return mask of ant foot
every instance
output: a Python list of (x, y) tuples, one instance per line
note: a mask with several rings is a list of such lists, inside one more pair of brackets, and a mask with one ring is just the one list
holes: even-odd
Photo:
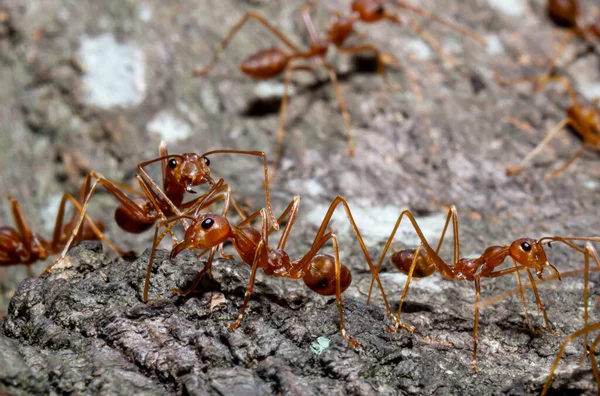
[(190, 290), (182, 291), (182, 290), (178, 288), (174, 288), (170, 290), (179, 296), (185, 296), (191, 293), (192, 290)]
[(353, 142), (350, 142), (349, 145), (348, 151), (348, 155), (352, 157), (355, 155), (355, 146)]
[(341, 331), (344, 338), (354, 347), (359, 347), (360, 344), (355, 340), (350, 338), (347, 334), (345, 330), (346, 329), (342, 329)]
[(241, 322), (241, 318), (235, 322), (231, 324), (228, 328), (228, 331), (231, 332), (235, 331), (239, 326)]
[(521, 169), (518, 167), (508, 167), (510, 168), (506, 168), (505, 171), (506, 175), (509, 176), (513, 175), (519, 171)]
[(472, 369), (473, 373), (476, 373), (477, 371), (477, 364), (475, 360), (474, 360), (472, 364)]

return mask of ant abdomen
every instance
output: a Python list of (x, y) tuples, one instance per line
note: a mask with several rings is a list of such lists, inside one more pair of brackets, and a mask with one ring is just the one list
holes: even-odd
[[(391, 263), (401, 272), (405, 274), (409, 272), (415, 256), (416, 249), (407, 249), (394, 252), (390, 258)], [(430, 276), (436, 269), (435, 265), (431, 261), (427, 253), (424, 249), (420, 249), (412, 276), (416, 278), (421, 278)]]
[(243, 73), (255, 79), (267, 79), (275, 77), (284, 72), (289, 62), (289, 56), (284, 52), (281, 49), (273, 47), (273, 48), (264, 49), (245, 59), (241, 64), (240, 68)]
[(548, 0), (547, 7), (547, 13), (551, 20), (558, 25), (564, 27), (577, 27), (577, 17), (579, 14), (579, 5), (577, 0)]
[[(330, 255), (316, 255), (312, 260), (307, 274), (303, 278), (305, 284), (313, 291), (322, 295), (336, 295), (336, 289), (335, 258)], [(349, 269), (345, 265), (340, 265), (340, 293), (343, 293), (349, 286), (352, 280), (352, 276)]]
[[(134, 214), (130, 212), (123, 206), (119, 206), (115, 211), (114, 217), (116, 222), (120, 228), (130, 233), (141, 233), (148, 230), (153, 226), (155, 222), (154, 218), (147, 222), (140, 221)], [(137, 198), (132, 200), (141, 208), (144, 208), (150, 202), (142, 198)]]

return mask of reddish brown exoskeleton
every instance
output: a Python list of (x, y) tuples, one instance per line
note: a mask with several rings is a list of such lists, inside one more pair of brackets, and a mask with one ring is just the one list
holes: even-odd
[[(268, 226), (266, 210), (262, 209), (254, 213), (237, 225), (232, 226), (225, 216), (217, 214), (201, 214), (196, 211), (158, 223), (155, 234), (155, 241), (150, 256), (144, 289), (144, 301), (148, 300), (149, 283), (155, 250), (158, 244), (158, 228), (180, 220), (183, 216), (193, 222), (187, 230), (184, 241), (175, 246), (171, 252), (171, 258), (188, 249), (210, 250), (210, 255), (204, 268), (196, 278), (195, 284), (187, 291), (173, 290), (180, 295), (185, 295), (194, 290), (203, 275), (211, 272), (212, 260), (217, 249), (226, 241), (231, 241), (242, 261), (252, 267), (249, 283), (238, 319), (230, 326), (230, 330), (234, 330), (240, 325), (253, 290), (256, 272), (260, 267), (268, 276), (302, 279), (311, 290), (322, 295), (335, 295), (338, 303), (340, 319), (340, 329), (344, 337), (354, 346), (359, 344), (347, 335), (344, 326), (341, 295), (350, 285), (352, 278), (350, 271), (339, 260), (337, 235), (326, 231), (329, 222), (337, 206), (342, 205), (366, 259), (372, 274), (379, 287), (389, 315), (395, 320), (378, 277), (361, 236), (352, 216), (350, 209), (345, 199), (338, 196), (331, 204), (309, 251), (300, 259), (292, 260), (284, 250), (299, 208), (300, 198), (296, 196), (278, 219), (281, 224), (287, 217), (287, 222), (276, 248), (269, 247), (268, 236), (272, 230)], [(333, 245), (333, 256), (317, 254), (329, 240)], [(255, 228), (250, 223), (259, 216), (262, 221), (260, 230)]]
[(592, 42), (600, 40), (600, 15), (596, 17), (594, 21), (588, 24), (582, 23), (582, 12), (579, 0), (548, 0), (546, 9), (549, 17), (557, 26), (568, 29), (567, 33), (561, 43), (557, 52), (548, 65), (545, 74), (546, 76), (550, 75), (554, 66), (561, 56), (566, 48), (567, 44), (573, 37), (577, 37), (583, 41)]
[[(325, 68), (329, 74), (344, 121), (348, 140), (349, 155), (354, 155), (355, 147), (351, 131), (350, 117), (338, 83), (335, 70), (325, 59), (330, 47), (335, 46), (340, 53), (351, 54), (371, 52), (375, 55), (378, 67), (378, 73), (382, 75), (388, 88), (396, 90), (389, 82), (386, 74), (385, 65), (396, 65), (397, 61), (394, 56), (380, 50), (372, 44), (354, 46), (346, 45), (347, 39), (355, 33), (354, 27), (357, 22), (372, 24), (384, 21), (389, 21), (396, 24), (402, 24), (401, 19), (388, 8), (384, 0), (354, 0), (349, 15), (343, 15), (337, 11), (333, 12), (327, 35), (323, 37), (318, 34), (311, 17), (309, 11), (314, 2), (310, 0), (301, 7), (301, 14), (310, 38), (310, 47), (304, 51), (263, 16), (253, 11), (246, 13), (231, 29), (216, 51), (212, 60), (207, 66), (195, 69), (192, 73), (196, 76), (201, 76), (212, 70), (217, 64), (222, 53), (244, 24), (253, 19), (265, 27), (287, 47), (287, 51), (276, 47), (261, 50), (245, 59), (240, 66), (242, 72), (253, 79), (270, 79), (284, 74), (284, 93), (282, 98), (275, 159), (275, 168), (279, 164), (285, 128), (285, 117), (288, 98), (288, 91), (293, 71), (307, 71), (312, 72), (321, 67)], [(422, 9), (413, 6), (403, 1), (394, 0), (390, 2), (400, 8), (439, 22), (472, 38), (486, 46), (485, 40), (468, 29)], [(420, 29), (417, 33), (422, 34)]]
[[(85, 212), (93, 194), (98, 185), (102, 185), (112, 195), (119, 201), (120, 205), (115, 212), (115, 219), (118, 225), (127, 232), (136, 233), (144, 232), (152, 227), (157, 220), (179, 215), (188, 208), (197, 206), (198, 202), (204, 202), (208, 206), (218, 199), (225, 199), (223, 214), (227, 212), (230, 201), (230, 188), (227, 184), (221, 183), (216, 184), (210, 174), (210, 163), (209, 156), (222, 153), (257, 156), (262, 158), (264, 170), (266, 203), (270, 219), (274, 227), (278, 229), (275, 218), (272, 214), (270, 198), (268, 187), (268, 175), (267, 160), (264, 152), (254, 151), (230, 150), (213, 150), (203, 154), (189, 153), (169, 155), (165, 144), (161, 143), (158, 158), (143, 162), (138, 165), (136, 177), (141, 187), (140, 191), (109, 180), (96, 172), (91, 172), (86, 179), (86, 183), (91, 186), (82, 204), (82, 212), (61, 255), (46, 269), (47, 273), (59, 262), (64, 258), (83, 222)], [(151, 179), (144, 168), (149, 165), (157, 162), (161, 163), (163, 184), (162, 189)], [(183, 202), (186, 193), (196, 193), (192, 188), (206, 184), (211, 185), (209, 191), (214, 199), (206, 200), (207, 193), (187, 202)], [(234, 208), (244, 217), (243, 212), (233, 203)], [(137, 198), (130, 198), (126, 193), (134, 194)], [(178, 243), (175, 236), (171, 233), (174, 243)], [(182, 219), (183, 225), (188, 226), (187, 220)]]
[[(588, 334), (592, 332), (600, 329), (600, 323), (588, 324), (589, 316), (588, 310), (589, 298), (589, 273), (600, 271), (600, 256), (592, 244), (588, 241), (583, 248), (573, 245), (571, 247), (584, 255), (584, 267), (575, 270), (563, 271), (561, 274), (561, 278), (584, 275), (583, 300), (583, 327), (579, 330), (566, 337), (559, 350), (554, 361), (542, 392), (544, 396), (551, 386), (552, 378), (556, 370), (567, 345), (577, 338), (583, 335), (583, 353), (579, 363), (582, 364), (589, 352), (590, 361), (597, 384), (599, 393), (600, 393), (600, 377), (597, 364), (595, 358), (595, 351), (600, 340), (600, 337), (596, 337), (588, 347)], [(556, 280), (558, 277), (554, 275), (525, 286), (522, 288), (516, 288), (501, 294), (482, 301), (477, 304), (480, 308), (484, 308), (502, 301), (511, 296), (531, 288), (535, 289), (538, 285)], [(588, 238), (594, 241), (600, 241), (600, 238)], [(594, 265), (590, 266), (590, 260)]]
[[(64, 248), (75, 227), (82, 209), (81, 205), (90, 187), (88, 181), (82, 184), (77, 199), (70, 194), (63, 195), (59, 206), (51, 241), (39, 235), (33, 233), (22, 212), (18, 201), (9, 196), (8, 199), (11, 206), (15, 227), (5, 226), (0, 227), (0, 266), (26, 265), (29, 276), (33, 276), (31, 270), (31, 265), (39, 261), (45, 260), (50, 256), (57, 254)], [(114, 246), (103, 234), (104, 226), (100, 220), (93, 220), (86, 215), (80, 230), (74, 234), (74, 241), (79, 242), (85, 240), (103, 240), (116, 252), (121, 255), (126, 254)], [(66, 205), (69, 201), (73, 205), (73, 209), (70, 220), (65, 223)]]
[[(564, 129), (569, 126), (581, 139), (583, 143), (582, 147), (567, 161), (557, 169), (551, 172), (546, 178), (547, 180), (554, 177), (566, 169), (588, 149), (594, 150), (600, 153), (600, 112), (597, 107), (597, 100), (595, 105), (584, 105), (579, 102), (577, 95), (570, 82), (565, 76), (543, 76), (535, 78), (524, 78), (511, 81), (506, 81), (498, 79), (501, 84), (506, 85), (522, 82), (540, 83), (540, 86), (552, 81), (557, 81), (563, 84), (567, 91), (571, 101), (571, 106), (566, 109), (566, 118), (559, 122), (537, 146), (529, 152), (525, 158), (516, 166), (507, 168), (506, 171), (509, 176), (520, 171), (547, 145)], [(521, 128), (521, 122), (516, 122), (515, 125)], [(526, 129), (531, 129), (528, 125)]]
[[(600, 241), (600, 238), (579, 238), (545, 237), (538, 240), (527, 238), (518, 239), (508, 245), (488, 247), (479, 258), (460, 258), (457, 211), (453, 205), (449, 212), (437, 248), (434, 250), (424, 236), (414, 217), (408, 209), (401, 213), (379, 259), (376, 268), (378, 273), (404, 215), (408, 218), (415, 230), (422, 244), (416, 249), (409, 249), (396, 252), (391, 256), (391, 262), (400, 271), (408, 275), (406, 283), (402, 294), (397, 314), (398, 321), (395, 331), (400, 325), (412, 332), (415, 327), (402, 323), (400, 318), (402, 306), (407, 294), (411, 279), (415, 277), (427, 277), (437, 271), (445, 278), (455, 280), (463, 280), (473, 282), (476, 294), (474, 329), (473, 333), (474, 341), (473, 361), (472, 365), (473, 371), (477, 370), (476, 361), (477, 357), (479, 305), (481, 286), (481, 278), (495, 278), (515, 273), (518, 282), (521, 299), (526, 308), (520, 277), (518, 271), (525, 270), (531, 283), (535, 285), (530, 269), (534, 270), (538, 278), (542, 278), (544, 268), (549, 268), (560, 278), (558, 270), (547, 261), (544, 245), (553, 241), (561, 242), (574, 249), (582, 251), (570, 242), (575, 240)], [(438, 255), (449, 225), (451, 220), (454, 239), (453, 262), (447, 262)], [(545, 310), (540, 300), (537, 290), (534, 285), (534, 292), (538, 306), (543, 313), (547, 329), (552, 332)], [(513, 262), (513, 268), (497, 269), (509, 257)], [(526, 322), (532, 331), (535, 331), (529, 321), (527, 311), (525, 311)]]

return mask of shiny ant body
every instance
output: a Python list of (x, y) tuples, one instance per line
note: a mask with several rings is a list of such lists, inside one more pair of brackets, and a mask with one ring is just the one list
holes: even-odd
[[(86, 179), (86, 185), (90, 184), (92, 179), (95, 179), (86, 195), (82, 205), (82, 212), (61, 255), (53, 264), (46, 268), (47, 273), (65, 257), (83, 222), (85, 212), (93, 194), (98, 185), (104, 186), (108, 192), (118, 200), (120, 205), (115, 212), (115, 220), (122, 229), (131, 233), (141, 233), (151, 228), (157, 220), (180, 215), (188, 208), (193, 207), (199, 202), (203, 202), (206, 207), (219, 199), (225, 199), (224, 214), (228, 211), (230, 201), (241, 217), (245, 217), (244, 213), (230, 198), (230, 187), (223, 183), (215, 183), (210, 174), (210, 164), (209, 155), (226, 153), (233, 154), (257, 156), (262, 158), (264, 168), (266, 203), (270, 219), (274, 227), (278, 230), (278, 225), (272, 213), (268, 184), (268, 175), (267, 160), (264, 152), (235, 150), (213, 150), (203, 154), (189, 153), (178, 155), (168, 154), (166, 145), (162, 141), (159, 147), (160, 157), (138, 164), (136, 177), (142, 190), (136, 190), (105, 178), (96, 172), (91, 172)], [(144, 168), (151, 164), (160, 161), (162, 169), (162, 189), (152, 180)], [(183, 202), (186, 193), (195, 193), (193, 187), (205, 184), (210, 184), (211, 200), (206, 200), (207, 193), (187, 202)], [(125, 192), (136, 194), (137, 198), (130, 198)], [(176, 237), (171, 233), (174, 243), (178, 243)], [(186, 220), (181, 219), (187, 229), (188, 224)]]
[[(18, 201), (12, 197), (8, 197), (15, 224), (15, 228), (8, 226), (0, 226), (0, 266), (26, 265), (29, 276), (33, 276), (31, 269), (31, 265), (39, 261), (43, 261), (52, 255), (58, 254), (64, 247), (72, 233), (74, 242), (80, 242), (84, 240), (103, 240), (116, 252), (122, 255), (127, 254), (118, 249), (103, 235), (104, 225), (100, 220), (93, 220), (85, 214), (82, 226), (78, 231), (74, 231), (80, 214), (82, 210), (82, 203), (90, 188), (88, 180), (82, 184), (77, 199), (70, 194), (64, 194), (60, 202), (51, 241), (39, 235), (33, 233), (23, 214)], [(69, 202), (73, 205), (73, 209), (70, 220), (65, 223), (66, 206)]]
[[(537, 277), (542, 278), (544, 268), (549, 268), (560, 278), (558, 270), (547, 261), (544, 245), (554, 241), (563, 243), (572, 248), (579, 249), (569, 241), (578, 240), (596, 240), (592, 238), (578, 238), (546, 237), (536, 240), (529, 238), (518, 239), (506, 246), (489, 246), (479, 258), (460, 258), (457, 211), (453, 205), (449, 211), (437, 248), (434, 250), (424, 236), (414, 217), (408, 209), (401, 213), (380, 256), (376, 268), (377, 274), (404, 216), (408, 218), (415, 230), (421, 242), (419, 248), (397, 251), (392, 254), (391, 261), (396, 268), (408, 276), (401, 298), (397, 314), (398, 321), (395, 330), (401, 326), (413, 332), (415, 327), (402, 323), (400, 318), (402, 306), (407, 294), (412, 277), (420, 278), (430, 276), (437, 271), (444, 278), (454, 280), (461, 280), (473, 282), (476, 294), (474, 328), (473, 332), (474, 344), (472, 370), (477, 371), (477, 360), (479, 305), (481, 290), (481, 278), (498, 278), (515, 272), (521, 294), (521, 299), (526, 309), (519, 272), (521, 270), (526, 270), (530, 280), (534, 284), (530, 269), (535, 270)], [(447, 262), (438, 255), (449, 225), (451, 220), (454, 239), (453, 262)], [(534, 292), (538, 306), (543, 313), (547, 329), (552, 332), (545, 310), (541, 302), (537, 290), (534, 286)], [(513, 263), (513, 267), (504, 269), (497, 269), (509, 257)], [(526, 322), (531, 330), (535, 331), (529, 322), (528, 315), (526, 310)], [(373, 283), (372, 281), (369, 298)]]
[[(300, 197), (295, 197), (278, 219), (279, 224), (288, 219), (276, 248), (270, 247), (268, 237), (273, 229), (268, 226), (265, 208), (253, 213), (237, 225), (231, 225), (225, 216), (217, 214), (201, 214), (196, 210), (190, 210), (186, 214), (158, 223), (147, 271), (143, 297), (147, 301), (152, 267), (155, 251), (159, 243), (158, 230), (160, 226), (168, 226), (186, 217), (193, 222), (187, 230), (184, 240), (173, 248), (170, 255), (172, 259), (186, 249), (197, 249), (210, 250), (210, 255), (204, 268), (198, 275), (194, 284), (185, 293), (177, 289), (172, 290), (180, 295), (185, 295), (194, 290), (205, 273), (211, 274), (212, 261), (217, 248), (221, 248), (222, 244), (229, 240), (244, 263), (252, 267), (250, 279), (239, 316), (229, 328), (232, 332), (240, 325), (253, 290), (257, 270), (261, 268), (267, 276), (302, 279), (308, 288), (321, 295), (336, 296), (340, 318), (340, 330), (351, 345), (357, 346), (358, 342), (348, 336), (344, 327), (341, 295), (350, 285), (352, 278), (349, 269), (340, 262), (338, 240), (336, 234), (325, 231), (337, 206), (342, 205), (369, 266), (371, 272), (381, 291), (388, 313), (395, 320), (374, 267), (346, 200), (339, 195), (331, 204), (308, 252), (302, 257), (293, 261), (284, 250), (299, 209)], [(333, 243), (333, 255), (317, 254), (329, 240)], [(254, 228), (250, 223), (259, 216), (262, 221), (260, 229)]]
[[(349, 155), (354, 155), (355, 145), (351, 130), (350, 117), (338, 83), (335, 70), (325, 59), (330, 46), (335, 46), (340, 53), (351, 54), (370, 52), (375, 53), (378, 73), (382, 75), (386, 86), (392, 90), (397, 89), (388, 82), (385, 65), (396, 65), (396, 59), (391, 55), (380, 50), (372, 44), (351, 46), (345, 44), (348, 38), (354, 34), (354, 25), (358, 22), (370, 24), (381, 22), (386, 20), (398, 25), (402, 24), (401, 18), (389, 11), (383, 0), (353, 0), (350, 15), (343, 15), (335, 10), (332, 14), (328, 33), (324, 38), (318, 34), (309, 12), (313, 2), (309, 1), (302, 6), (301, 14), (310, 38), (310, 47), (304, 51), (278, 29), (265, 17), (253, 11), (247, 12), (231, 29), (216, 51), (211, 62), (207, 66), (195, 69), (192, 75), (201, 76), (212, 70), (217, 64), (221, 55), (232, 39), (248, 20), (254, 20), (264, 26), (287, 47), (287, 51), (274, 47), (261, 50), (245, 59), (240, 66), (242, 72), (253, 79), (269, 79), (284, 75), (284, 92), (281, 103), (275, 162), (276, 168), (280, 160), (285, 127), (285, 117), (288, 99), (288, 92), (293, 71), (306, 71), (313, 72), (321, 66), (328, 71), (344, 121), (348, 141)], [(486, 46), (485, 40), (463, 26), (453, 23), (425, 10), (413, 6), (403, 1), (395, 0), (391, 2), (400, 8), (439, 22), (472, 38)]]

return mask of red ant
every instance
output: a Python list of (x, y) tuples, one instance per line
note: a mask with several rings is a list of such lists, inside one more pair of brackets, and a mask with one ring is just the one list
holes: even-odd
[[(148, 301), (148, 293), (151, 270), (156, 248), (158, 244), (157, 235), (159, 227), (169, 225), (186, 217), (193, 222), (186, 232), (184, 240), (172, 249), (169, 257), (173, 258), (186, 249), (210, 249), (211, 253), (205, 267), (196, 278), (195, 284), (185, 292), (174, 289), (177, 294), (184, 295), (194, 290), (205, 273), (211, 273), (212, 262), (216, 249), (229, 239), (232, 243), (242, 261), (252, 267), (250, 279), (238, 319), (228, 328), (232, 331), (240, 325), (253, 290), (256, 273), (260, 267), (266, 275), (296, 279), (302, 279), (308, 288), (319, 294), (328, 296), (335, 295), (337, 300), (340, 318), (340, 330), (351, 345), (358, 346), (358, 342), (350, 338), (345, 332), (341, 295), (350, 285), (352, 277), (348, 268), (339, 262), (339, 249), (337, 236), (331, 232), (326, 232), (326, 228), (337, 206), (343, 205), (350, 223), (367, 261), (372, 274), (380, 289), (388, 312), (391, 316), (395, 320), (374, 267), (346, 200), (339, 196), (333, 200), (309, 250), (302, 258), (292, 261), (285, 251), (285, 247), (299, 208), (300, 197), (296, 196), (278, 219), (279, 224), (287, 218), (287, 222), (276, 248), (270, 248), (268, 238), (273, 229), (268, 227), (265, 208), (253, 213), (237, 225), (232, 226), (225, 216), (217, 214), (199, 214), (197, 210), (191, 210), (182, 215), (157, 223), (154, 242), (150, 256), (144, 290), (144, 302)], [(332, 242), (334, 255), (319, 255), (318, 253), (330, 239)], [(260, 230), (251, 226), (251, 221), (260, 216), (262, 221)]]
[[(387, 87), (392, 90), (396, 90), (387, 79), (385, 65), (396, 65), (395, 57), (380, 50), (372, 44), (353, 46), (344, 45), (347, 39), (353, 35), (355, 22), (375, 23), (387, 20), (398, 25), (402, 24), (400, 18), (387, 10), (383, 0), (353, 0), (351, 8), (351, 13), (345, 16), (336, 11), (333, 12), (328, 33), (324, 38), (319, 36), (308, 11), (314, 2), (309, 1), (303, 5), (300, 12), (309, 34), (311, 44), (309, 50), (302, 50), (265, 17), (253, 11), (247, 12), (231, 29), (214, 54), (212, 61), (207, 66), (193, 70), (194, 77), (206, 74), (216, 66), (222, 53), (244, 24), (252, 19), (264, 26), (273, 34), (289, 49), (289, 53), (277, 47), (263, 49), (245, 59), (240, 66), (242, 72), (253, 79), (270, 79), (284, 74), (284, 92), (281, 103), (275, 162), (276, 166), (279, 163), (284, 136), (285, 116), (288, 98), (288, 88), (294, 71), (306, 71), (313, 72), (319, 67), (324, 67), (328, 71), (344, 121), (347, 135), (350, 156), (354, 156), (354, 140), (351, 132), (350, 117), (338, 83), (335, 70), (325, 59), (327, 53), (332, 44), (340, 53), (351, 54), (370, 52), (375, 54), (378, 73), (382, 76)], [(466, 28), (402, 1), (394, 0), (393, 3), (399, 7), (437, 21), (474, 39), (486, 46), (485, 40)], [(309, 64), (296, 62), (310, 60)]]
[[(420, 278), (430, 276), (437, 270), (444, 278), (454, 280), (465, 280), (473, 282), (476, 294), (474, 328), (473, 334), (474, 344), (472, 370), (477, 371), (476, 359), (477, 359), (479, 304), (481, 289), (481, 277), (496, 278), (512, 273), (516, 274), (522, 301), (525, 305), (520, 277), (517, 271), (526, 270), (531, 283), (534, 284), (529, 268), (534, 269), (538, 278), (542, 279), (544, 267), (548, 267), (560, 280), (560, 274), (556, 268), (548, 263), (543, 245), (554, 241), (561, 242), (574, 249), (582, 251), (569, 241), (578, 240), (600, 240), (600, 238), (579, 238), (545, 237), (538, 240), (527, 238), (517, 239), (509, 245), (488, 247), (479, 258), (460, 258), (457, 210), (453, 205), (449, 211), (441, 236), (436, 249), (431, 248), (411, 212), (406, 210), (401, 213), (379, 259), (376, 269), (377, 274), (389, 248), (404, 216), (408, 218), (415, 230), (421, 242), (419, 248), (397, 251), (392, 254), (391, 261), (396, 268), (408, 276), (401, 298), (397, 314), (398, 321), (394, 332), (401, 326), (413, 332), (416, 328), (401, 322), (400, 318), (402, 306), (406, 296), (410, 282), (413, 277)], [(439, 252), (449, 225), (451, 219), (454, 239), (454, 251), (452, 263), (448, 263), (439, 256)], [(544, 316), (548, 330), (552, 332), (551, 327), (535, 286), (534, 291), (538, 305)], [(495, 269), (509, 257), (513, 262), (513, 267), (499, 270)], [(367, 303), (369, 302), (373, 284), (372, 280)], [(526, 313), (526, 323), (533, 330)]]
[[(588, 240), (583, 249), (573, 245), (572, 247), (584, 255), (585, 268), (562, 272), (561, 278), (578, 275), (584, 273), (584, 291), (583, 295), (584, 307), (584, 315), (583, 313), (584, 324), (583, 328), (573, 333), (566, 338), (562, 344), (552, 366), (543, 390), (542, 395), (546, 394), (550, 387), (553, 375), (558, 365), (567, 345), (579, 336), (583, 336), (584, 352), (580, 360), (580, 364), (583, 362), (589, 351), (590, 360), (592, 364), (592, 368), (600, 393), (600, 378), (595, 359), (595, 349), (600, 341), (600, 337), (596, 337), (588, 349), (587, 343), (588, 333), (600, 329), (600, 323), (588, 324), (589, 315), (588, 312), (589, 290), (589, 273), (592, 271), (600, 271), (600, 257), (598, 253)], [(549, 282), (557, 279), (557, 275), (554, 275), (521, 288), (516, 288), (508, 291), (497, 296), (492, 297), (478, 303), (478, 308), (483, 308), (494, 304), (524, 290), (532, 288), (535, 290), (537, 284)], [(590, 258), (596, 263), (595, 267), (590, 267)], [(600, 241), (600, 238), (588, 238), (595, 241)]]
[(562, 55), (568, 42), (575, 36), (584, 41), (591, 41), (600, 39), (600, 16), (594, 22), (588, 25), (582, 25), (579, 20), (581, 17), (581, 9), (579, 0), (547, 0), (547, 13), (550, 18), (557, 26), (561, 27), (568, 28), (568, 32), (560, 45), (556, 54), (547, 67), (545, 75), (549, 75), (557, 61)]
[[(578, 101), (576, 93), (568, 79), (563, 76), (544, 76), (535, 78), (525, 78), (512, 81), (505, 81), (498, 79), (501, 84), (506, 85), (522, 82), (537, 82), (542, 85), (552, 81), (560, 81), (566, 88), (572, 104), (566, 111), (567, 117), (559, 122), (537, 146), (516, 166), (507, 168), (505, 172), (509, 175), (519, 172), (562, 130), (568, 125), (583, 141), (583, 146), (564, 164), (559, 168), (550, 173), (546, 178), (548, 180), (554, 177), (566, 169), (589, 148), (600, 152), (600, 112), (596, 107), (592, 106), (583, 105)], [(522, 129), (518, 122), (514, 124)]]
[[(82, 213), (61, 255), (53, 264), (46, 268), (46, 273), (65, 257), (83, 221), (83, 215), (92, 196), (97, 186), (102, 185), (122, 204), (115, 210), (115, 219), (118, 225), (124, 230), (131, 233), (141, 233), (152, 227), (159, 218), (165, 219), (172, 216), (181, 215), (183, 211), (195, 205), (199, 202), (209, 205), (217, 199), (225, 197), (226, 204), (223, 211), (227, 212), (230, 200), (230, 187), (226, 184), (220, 183), (216, 184), (210, 175), (210, 161), (208, 156), (213, 154), (226, 153), (249, 155), (262, 157), (264, 169), (266, 199), (269, 216), (275, 229), (279, 229), (272, 212), (268, 184), (268, 175), (267, 160), (264, 152), (254, 151), (230, 150), (212, 150), (201, 155), (194, 153), (186, 153), (179, 155), (169, 155), (165, 143), (161, 142), (159, 149), (160, 157), (138, 164), (136, 177), (143, 191), (138, 191), (124, 185), (110, 181), (96, 172), (92, 172), (87, 176), (86, 183), (90, 183), (92, 179), (96, 179), (87, 193), (82, 205)], [(207, 193), (183, 204), (185, 193), (195, 193), (193, 187), (207, 183), (212, 186), (210, 190), (214, 199), (209, 201), (205, 200)], [(162, 189), (151, 179), (144, 169), (149, 164), (161, 162), (163, 185)], [(246, 215), (233, 201), (233, 205), (242, 218)], [(124, 191), (138, 195), (133, 199), (127, 196)], [(171, 233), (174, 243), (178, 243), (176, 237)], [(183, 218), (184, 227), (188, 226), (187, 221)]]
[[(32, 232), (22, 212), (18, 201), (12, 197), (8, 196), (16, 228), (5, 226), (0, 227), (0, 266), (27, 265), (28, 276), (33, 276), (31, 269), (33, 263), (47, 259), (51, 255), (58, 254), (65, 245), (70, 234), (72, 234), (75, 241), (79, 242), (85, 240), (103, 240), (116, 252), (121, 255), (127, 254), (118, 249), (103, 235), (104, 225), (100, 220), (92, 220), (86, 213), (82, 228), (78, 231), (74, 231), (78, 216), (82, 209), (81, 204), (90, 188), (87, 180), (82, 184), (77, 200), (71, 194), (64, 194), (60, 203), (52, 237), (50, 241)], [(65, 210), (67, 202), (71, 202), (74, 207), (70, 220), (65, 223)]]

